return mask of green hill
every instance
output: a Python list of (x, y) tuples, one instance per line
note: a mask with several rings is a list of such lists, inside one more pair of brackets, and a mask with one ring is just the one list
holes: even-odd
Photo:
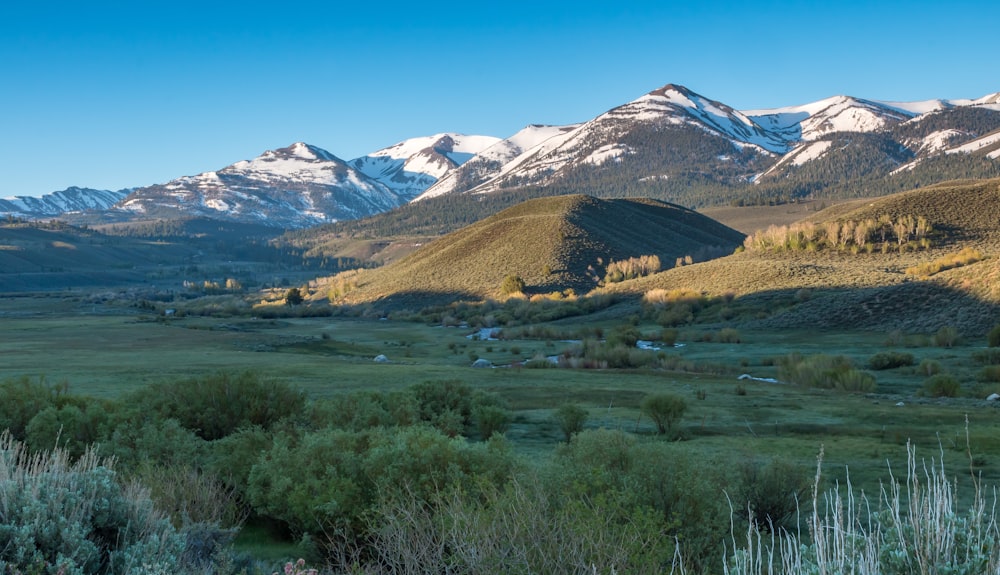
[[(499, 296), (505, 276), (516, 275), (524, 280), (528, 294), (569, 290), (589, 291), (603, 279), (610, 263), (646, 256), (656, 256), (663, 268), (672, 267), (677, 259), (703, 260), (730, 252), (743, 241), (743, 234), (690, 210), (655, 200), (604, 200), (582, 195), (570, 195), (529, 200), (436, 240), (406, 257), (381, 268), (356, 275), (349, 287), (343, 301), (354, 302), (391, 299), (397, 301), (443, 302)], [(330, 279), (326, 285), (334, 285), (338, 280)]]
[[(968, 333), (983, 333), (996, 323), (1000, 312), (1000, 179), (951, 182), (880, 198), (841, 204), (811, 215), (803, 221), (820, 230), (829, 225), (885, 218), (896, 222), (907, 215), (930, 222), (929, 247), (909, 240), (902, 251), (892, 237), (885, 252), (877, 247), (871, 251), (831, 247), (820, 242), (791, 249), (752, 249), (696, 265), (686, 266), (609, 287), (607, 291), (640, 295), (655, 290), (686, 289), (712, 295), (728, 294), (737, 298), (733, 308), (748, 311), (732, 320), (757, 327), (835, 328), (900, 330), (929, 333), (947, 325)], [(979, 255), (967, 263), (938, 269), (933, 264), (952, 261), (962, 249)]]

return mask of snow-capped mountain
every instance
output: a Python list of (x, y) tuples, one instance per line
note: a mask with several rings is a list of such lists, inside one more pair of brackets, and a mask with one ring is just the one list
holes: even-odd
[(445, 175), (501, 140), (492, 136), (469, 136), (453, 133), (443, 133), (425, 137), (413, 138), (350, 161), (351, 167), (386, 185), (400, 196), (409, 200), (422, 193)]
[(593, 194), (650, 195), (691, 205), (719, 201), (719, 197), (697, 199), (695, 189), (723, 190), (727, 201), (735, 201), (742, 195), (764, 193), (755, 184), (768, 183), (768, 194), (789, 198), (833, 185), (858, 185), (861, 180), (886, 177), (903, 165), (956, 150), (967, 153), (985, 150), (992, 140), (978, 140), (1000, 128), (1000, 93), (973, 100), (933, 100), (917, 102), (882, 102), (840, 95), (804, 105), (742, 112), (672, 83), (573, 128), (554, 134), (499, 166), (496, 158), (475, 158), (428, 189), (419, 199), (450, 193), (485, 193), (518, 188), (566, 188)]
[(179, 178), (166, 183), (137, 189), (116, 207), (145, 217), (200, 216), (226, 220), (260, 223), (277, 227), (299, 227), (337, 220), (358, 218), (389, 210), (404, 203), (404, 199), (383, 184), (372, 179), (325, 150), (300, 142), (285, 148), (267, 151), (256, 159), (241, 161), (218, 171)]
[[(951, 178), (1000, 176), (1000, 92), (975, 99), (890, 102), (838, 96), (798, 106), (741, 111), (671, 83), (582, 123), (565, 126), (530, 125), (506, 139), (446, 133), (406, 140), (347, 162), (315, 146), (298, 143), (222, 169), (135, 190), (114, 206), (115, 214), (146, 218), (199, 216), (285, 227), (301, 227), (323, 222), (362, 217), (389, 210), (409, 201), (451, 194), (519, 191), (517, 198), (543, 194), (586, 193), (598, 196), (649, 196), (694, 207), (722, 203), (786, 201), (812, 194), (879, 194)], [(122, 192), (85, 191), (72, 194), (73, 188), (44, 197), (0, 200), (0, 213), (53, 218), (68, 210), (103, 209)]]
[(456, 169), (450, 171), (416, 198), (418, 200), (470, 189), (499, 175), (505, 166), (516, 165), (516, 160), (523, 155), (532, 153), (545, 142), (557, 136), (563, 135), (577, 128), (580, 125), (558, 126), (529, 125), (512, 136), (499, 141), (480, 152)]
[[(723, 104), (701, 96), (681, 86), (670, 84), (607, 112), (572, 129), (563, 129), (519, 155), (495, 172), (495, 176), (469, 189), (455, 187), (453, 191), (489, 192), (512, 187), (572, 184), (580, 180), (582, 170), (589, 178), (596, 171), (641, 163), (643, 167), (630, 173), (630, 179), (670, 177), (673, 170), (688, 168), (692, 161), (704, 162), (703, 169), (715, 169), (726, 177), (740, 177), (763, 159), (782, 155), (791, 145), (779, 134), (765, 130), (749, 117)], [(690, 157), (699, 147), (710, 153), (696, 158)], [(442, 191), (433, 187), (425, 196)]]
[(31, 218), (46, 218), (58, 216), (70, 212), (77, 212), (106, 210), (125, 197), (131, 190), (109, 191), (75, 187), (71, 187), (64, 190), (46, 194), (40, 197), (18, 196), (0, 199), (0, 215)]
[(779, 134), (788, 142), (802, 141), (810, 142), (832, 132), (873, 132), (909, 119), (915, 115), (901, 108), (882, 103), (845, 96), (837, 96), (801, 106), (764, 110), (748, 111), (744, 113), (770, 132)]

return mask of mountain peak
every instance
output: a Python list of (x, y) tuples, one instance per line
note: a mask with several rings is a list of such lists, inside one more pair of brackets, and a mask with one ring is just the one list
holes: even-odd
[(324, 149), (302, 142), (295, 142), (289, 146), (282, 148), (265, 152), (260, 158), (263, 159), (271, 157), (283, 159), (294, 159), (313, 162), (320, 161), (342, 162), (339, 158)]

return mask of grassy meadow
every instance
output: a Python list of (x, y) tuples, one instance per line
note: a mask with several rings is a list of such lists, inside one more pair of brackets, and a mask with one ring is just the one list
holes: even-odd
[[(68, 385), (76, 393), (110, 399), (154, 383), (227, 371), (248, 371), (301, 388), (311, 399), (363, 391), (394, 391), (425, 380), (459, 380), (502, 397), (512, 412), (512, 423), (506, 433), (515, 449), (530, 457), (553, 450), (564, 439), (551, 413), (562, 404), (577, 403), (588, 411), (586, 427), (616, 429), (651, 437), (656, 433), (652, 422), (641, 414), (640, 403), (645, 395), (667, 391), (684, 397), (688, 406), (675, 437), (688, 450), (726, 463), (750, 456), (790, 456), (808, 471), (823, 445), (828, 469), (836, 477), (850, 468), (854, 484), (876, 489), (888, 461), (904, 459), (907, 440), (931, 457), (942, 447), (951, 472), (967, 475), (970, 463), (965, 438), (967, 420), (976, 473), (989, 480), (1000, 480), (1000, 425), (996, 405), (984, 400), (1000, 383), (980, 382), (983, 365), (972, 358), (986, 343), (974, 339), (949, 348), (936, 345), (931, 334), (902, 337), (897, 333), (796, 330), (740, 331), (738, 344), (710, 342), (712, 329), (680, 328), (676, 333), (677, 347), (642, 353), (667, 358), (675, 368), (585, 369), (536, 369), (515, 365), (535, 357), (556, 357), (578, 343), (561, 339), (521, 339), (479, 340), (476, 329), (402, 321), (338, 317), (268, 319), (158, 316), (113, 304), (92, 304), (53, 296), (1, 297), (0, 380), (25, 376)], [(853, 393), (737, 378), (744, 374), (763, 379), (780, 377), (776, 361), (791, 354), (845, 356), (863, 370), (872, 355), (892, 350), (913, 356), (910, 366), (874, 371), (878, 388), (872, 393)], [(926, 376), (917, 366), (926, 360), (960, 381), (962, 398), (934, 398), (920, 395)], [(565, 319), (555, 323), (562, 334), (587, 327)], [(488, 359), (496, 368), (479, 370), (470, 366), (478, 358)], [(651, 323), (637, 327), (653, 338), (661, 329)], [(390, 360), (386, 364), (372, 361), (380, 353)]]

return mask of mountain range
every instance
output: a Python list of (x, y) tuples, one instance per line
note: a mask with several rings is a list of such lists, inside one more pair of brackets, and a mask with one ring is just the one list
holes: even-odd
[(779, 203), (807, 197), (856, 197), (880, 195), (956, 178), (1000, 176), (1000, 92), (973, 100), (935, 100), (916, 102), (884, 102), (839, 96), (800, 106), (741, 111), (672, 83), (580, 124), (561, 126), (530, 125), (509, 138), (444, 133), (411, 139), (347, 162), (314, 145), (299, 142), (220, 169), (143, 188), (113, 192), (74, 188), (37, 198), (18, 197), (0, 200), (0, 213), (32, 218), (62, 217), (93, 221), (202, 217), (291, 228), (362, 218), (436, 198), (512, 194), (522, 197), (578, 193), (602, 197), (650, 197), (694, 208), (713, 205)]

